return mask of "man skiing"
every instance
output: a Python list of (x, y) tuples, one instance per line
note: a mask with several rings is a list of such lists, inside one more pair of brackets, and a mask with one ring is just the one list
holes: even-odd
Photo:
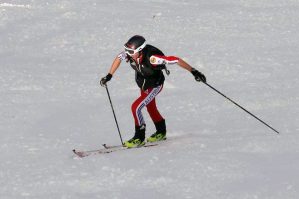
[(165, 78), (162, 69), (166, 70), (167, 75), (169, 72), (166, 67), (166, 64), (177, 64), (181, 67), (191, 72), (195, 78), (196, 81), (201, 81), (206, 82), (205, 76), (182, 59), (175, 56), (165, 56), (162, 51), (155, 47), (146, 43), (145, 38), (139, 35), (135, 35), (126, 42), (124, 46), (125, 50), (118, 55), (114, 60), (108, 74), (100, 80), (100, 84), (106, 87), (106, 83), (111, 80), (113, 75), (120, 65), (123, 60), (125, 60), (130, 63), (131, 67), (135, 70), (135, 80), (141, 92), (140, 97), (135, 100), (132, 105), (131, 108), (135, 124), (135, 135), (129, 140), (124, 142), (124, 145), (129, 148), (137, 147), (145, 145), (145, 137), (146, 125), (141, 112), (145, 106), (156, 128), (156, 132), (147, 138), (147, 142), (155, 142), (167, 139), (166, 138), (166, 125), (165, 120), (158, 111), (156, 104), (155, 97), (161, 92)]

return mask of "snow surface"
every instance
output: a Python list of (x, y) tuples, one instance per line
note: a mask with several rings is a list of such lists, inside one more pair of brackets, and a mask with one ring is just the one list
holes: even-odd
[[(90, 0), (86, 1), (70, 0), (57, 1), (33, 0), (0, 0), (0, 130), (1, 134), (0, 147), (2, 156), (0, 164), (0, 199), (26, 198), (35, 199), (140, 198), (169, 198), (173, 199), (190, 198), (229, 199), (299, 199), (299, 80), (298, 76), (299, 50), (299, 0), (293, 0), (150, 0)], [(168, 141), (156, 147), (135, 149), (81, 159), (73, 156), (72, 149), (98, 149), (103, 143), (112, 144), (120, 143), (105, 89), (99, 86), (99, 79), (107, 73), (114, 58), (122, 49), (124, 42), (134, 34), (141, 34), (152, 44), (158, 47), (167, 54), (181, 56), (207, 76), (208, 82), (280, 131), (278, 135), (204, 85), (196, 82), (191, 74), (176, 66), (169, 67), (171, 74), (167, 79), (164, 89), (157, 98), (161, 112), (167, 120), (168, 130)], [(133, 136), (134, 123), (129, 108), (139, 92), (134, 82), (134, 72), (124, 62), (109, 84), (109, 88), (124, 140)], [(155, 130), (145, 110), (147, 125), (147, 137)]]

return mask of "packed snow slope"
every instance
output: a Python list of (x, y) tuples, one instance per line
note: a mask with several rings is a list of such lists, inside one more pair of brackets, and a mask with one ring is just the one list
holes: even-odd
[[(187, 198), (230, 199), (299, 199), (299, 66), (299, 36), (299, 4), (298, 0), (154, 0), (90, 0), (86, 1), (72, 0), (55, 1), (35, 0), (0, 0), (0, 7), (0, 148), (1, 152), (0, 171), (0, 199), (60, 199), (123, 198), (138, 199), (166, 198), (177, 199)], [(123, 50), (123, 44), (134, 34), (142, 34), (149, 43), (158, 47), (166, 54), (179, 56), (205, 74), (209, 83), (281, 132), (277, 134), (203, 84), (196, 82), (190, 73), (177, 66), (170, 66), (171, 75), (167, 77), (164, 88), (157, 98), (158, 106), (168, 124), (168, 140), (155, 147), (127, 150), (104, 155), (97, 155), (82, 159), (74, 157), (71, 149), (98, 149), (104, 143), (112, 145), (121, 143), (119, 138), (105, 89), (99, 86), (99, 79), (106, 75), (115, 56)], [(134, 125), (130, 110), (131, 103), (138, 97), (139, 91), (134, 81), (134, 71), (124, 62), (108, 84), (123, 138), (128, 139), (134, 135)], [(147, 136), (154, 132), (154, 127), (145, 109), (144, 111), (147, 123)]]

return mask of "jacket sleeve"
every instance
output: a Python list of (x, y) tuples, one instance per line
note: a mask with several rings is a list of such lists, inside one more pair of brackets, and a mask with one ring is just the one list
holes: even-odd
[(179, 58), (174, 56), (170, 56), (158, 55), (152, 55), (150, 58), (150, 63), (153, 65), (171, 64), (176, 64), (179, 60)]
[(121, 60), (120, 61), (126, 60), (127, 56), (128, 55), (124, 52), (126, 51), (121, 52), (117, 57)]

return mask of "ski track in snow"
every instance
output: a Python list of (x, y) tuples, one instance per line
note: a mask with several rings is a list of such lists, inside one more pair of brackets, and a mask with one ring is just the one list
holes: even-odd
[(7, 3), (1, 3), (0, 6), (0, 8), (10, 7), (23, 8), (31, 8), (31, 6), (29, 5), (13, 4)]
[[(147, 198), (169, 198), (250, 199), (254, 198), (267, 199), (299, 199), (299, 158), (299, 121), (298, 34), (299, 26), (298, 1), (261, 0), (243, 1), (223, 0), (203, 1), (199, 0), (179, 1), (134, 1), (68, 1), (1, 1), (0, 6), (0, 130), (1, 134), (0, 147), (2, 154), (0, 166), (0, 199), (26, 198), (35, 199), (69, 198), (73, 199), (106, 198)], [(166, 82), (162, 92), (157, 96), (157, 104), (168, 125), (168, 140), (158, 146), (91, 156), (83, 159), (74, 157), (72, 148), (89, 150), (100, 148), (102, 144), (116, 145), (120, 142), (105, 89), (99, 87), (99, 79), (107, 73), (114, 58), (122, 49), (124, 42), (134, 34), (144, 35), (150, 43), (158, 47), (167, 54), (180, 56), (205, 74), (209, 83), (281, 132), (278, 135), (204, 85), (194, 81), (192, 75), (177, 66), (169, 66), (170, 76), (166, 76)], [(128, 64), (123, 63), (109, 84), (109, 89), (124, 140), (131, 138), (134, 128), (130, 107), (139, 94), (134, 81), (134, 73)], [(148, 114), (144, 111), (148, 136), (155, 131)]]

